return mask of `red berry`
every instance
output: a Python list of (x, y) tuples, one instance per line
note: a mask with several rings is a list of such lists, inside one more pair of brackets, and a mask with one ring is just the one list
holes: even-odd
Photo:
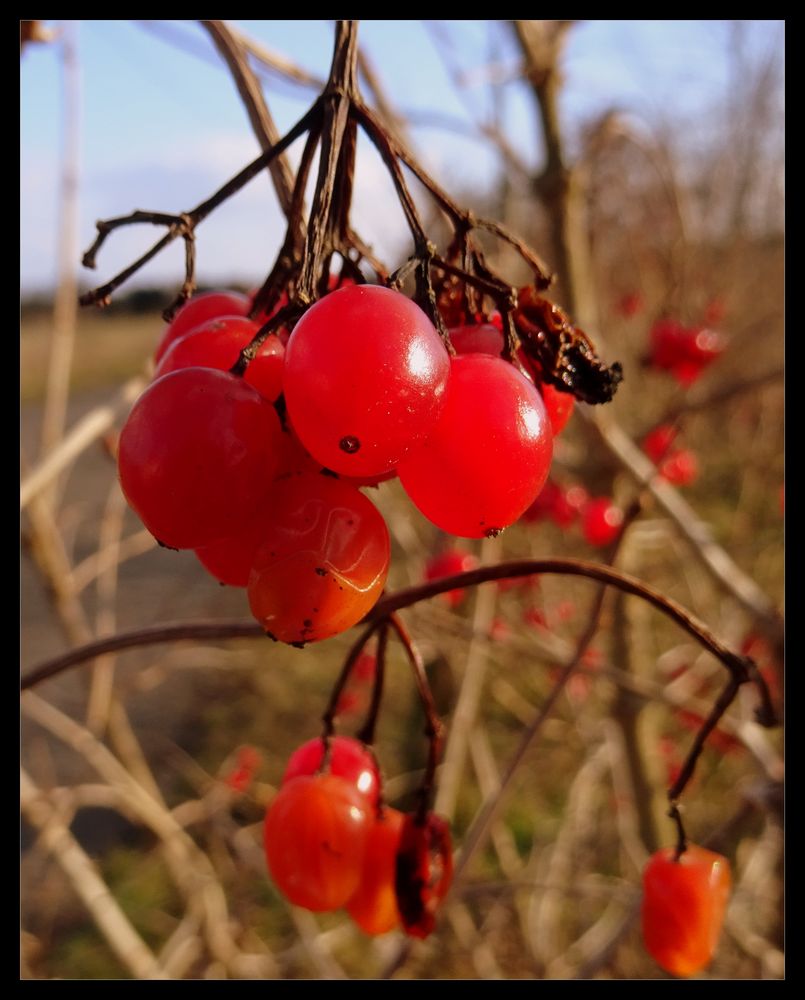
[(488, 631), (488, 636), (491, 641), (496, 642), (503, 642), (507, 640), (511, 634), (511, 630), (507, 622), (503, 618), (496, 617), (491, 621)]
[(442, 530), (458, 536), (476, 538), (495, 534), (516, 521), (536, 498), (546, 480), (552, 457), (552, 435), (544, 404), (532, 384), (511, 365), (502, 360), (477, 353), (453, 358), (445, 408), (426, 442), (401, 463), (398, 470), (403, 487), (419, 510)]
[(538, 629), (547, 629), (547, 623), (544, 615), (541, 610), (533, 606), (523, 610), (523, 623)]
[(250, 746), (244, 746), (238, 751), (236, 768), (224, 779), (228, 786), (237, 792), (243, 792), (247, 790), (253, 780), (254, 774), (261, 764), (261, 756), (255, 748)]
[[(263, 543), (265, 516), (261, 510), (254, 520), (236, 534), (218, 540), (195, 550), (196, 556), (207, 571), (222, 584), (246, 588), (257, 552)], [(307, 473), (318, 474), (321, 470), (320, 464), (315, 461), (291, 432), (283, 431), (280, 435), (278, 451), (278, 466), (274, 477), (276, 481)]]
[(445, 820), (429, 812), (422, 823), (413, 815), (406, 815), (396, 861), (396, 890), (397, 902), (404, 929), (410, 935), (424, 940), (434, 930), (437, 908), (450, 887), (453, 871), (452, 848), (449, 828)]
[(162, 357), (174, 341), (182, 337), (197, 327), (213, 319), (228, 316), (248, 316), (251, 304), (249, 297), (235, 292), (219, 292), (215, 291), (196, 295), (181, 307), (164, 331), (154, 356), (155, 365), (159, 363)]
[(346, 475), (358, 477), (384, 475), (429, 434), (443, 406), (450, 366), (448, 354), (436, 330), (419, 307), (404, 295), (386, 288), (364, 285), (347, 287), (328, 294), (307, 311), (293, 331), (286, 350), (284, 388), (290, 421), (307, 450), (325, 467)]
[[(243, 348), (247, 346), (258, 332), (260, 325), (243, 317), (224, 317), (211, 320), (175, 341), (161, 358), (155, 374), (156, 378), (173, 371), (194, 366), (214, 368), (227, 372), (235, 364)], [(276, 335), (270, 335), (261, 345), (256, 356), (249, 364), (243, 376), (244, 380), (255, 388), (269, 401), (275, 402), (282, 390), (284, 348)]]
[(595, 546), (605, 546), (614, 541), (618, 534), (623, 520), (623, 513), (619, 507), (615, 506), (609, 498), (603, 497), (591, 500), (585, 507), (583, 513), (583, 533), (588, 542)]
[(214, 369), (187, 368), (159, 378), (137, 400), (121, 432), (118, 453), (119, 476), (124, 495), (150, 532), (162, 543), (173, 548), (196, 548), (232, 534), (232, 526), (250, 522), (266, 498), (276, 471), (281, 432), (275, 408), (240, 378)]
[(717, 296), (709, 301), (705, 307), (703, 320), (706, 326), (716, 326), (720, 324), (725, 317), (727, 309), (725, 301), (721, 298)]
[(264, 842), (269, 871), (278, 888), (291, 903), (316, 912), (332, 911), (345, 905), (358, 888), (363, 868), (363, 855), (368, 834), (374, 821), (366, 798), (344, 779), (330, 774), (298, 777), (282, 786), (267, 811), (264, 829)]
[(504, 347), (504, 339), (501, 330), (491, 323), (456, 327), (449, 330), (450, 339), (454, 349), (458, 355), (480, 353), (500, 358)]
[(396, 864), (405, 817), (402, 812), (386, 807), (369, 832), (365, 849), (363, 867), (358, 889), (347, 904), (347, 911), (354, 921), (366, 934), (373, 935), (383, 934), (397, 927), (400, 921), (395, 888)]
[(546, 407), (550, 421), (553, 435), (557, 436), (566, 426), (572, 414), (575, 403), (575, 398), (571, 393), (561, 391), (549, 383), (543, 382), (538, 387)]
[(685, 345), (686, 332), (682, 324), (672, 318), (665, 318), (655, 322), (650, 331), (650, 363), (657, 368), (670, 370), (686, 357)]
[(363, 652), (358, 658), (352, 668), (351, 674), (357, 681), (368, 682), (373, 681), (375, 677), (377, 664), (376, 657), (369, 653)]
[(644, 302), (642, 296), (636, 292), (631, 292), (623, 295), (618, 301), (616, 308), (617, 312), (622, 316), (626, 318), (630, 318), (641, 312), (644, 307)]
[(666, 318), (655, 323), (650, 332), (650, 342), (649, 363), (656, 368), (669, 371), (682, 385), (688, 386), (698, 379), (705, 367), (714, 361), (725, 349), (726, 343), (723, 337), (714, 331), (701, 328), (687, 328), (674, 319)]
[(264, 629), (275, 638), (288, 643), (303, 643), (327, 638), (350, 628), (369, 612), (381, 594), (389, 567), (390, 544), (387, 526), (374, 505), (354, 487), (327, 475), (304, 474), (277, 481), (265, 509), (261, 546), (256, 555), (247, 588), (251, 610)]
[(642, 449), (655, 465), (665, 458), (672, 446), (677, 435), (677, 430), (672, 424), (662, 424), (653, 429), (643, 440)]
[(694, 452), (688, 449), (677, 449), (670, 454), (660, 463), (659, 468), (660, 475), (671, 484), (681, 487), (690, 485), (697, 479), (699, 471), (698, 461)]
[(523, 513), (522, 520), (528, 523), (534, 523), (552, 517), (556, 508), (557, 501), (561, 493), (560, 487), (549, 478), (536, 498)]
[(730, 863), (723, 856), (691, 844), (678, 861), (674, 860), (675, 849), (667, 848), (656, 852), (649, 861), (643, 874), (642, 929), (646, 949), (663, 969), (677, 976), (688, 977), (703, 969), (711, 960), (717, 946), (731, 887)]
[[(361, 742), (349, 737), (336, 735), (330, 738), (330, 757), (324, 772), (342, 778), (363, 795), (372, 806), (377, 806), (380, 792), (380, 777), (377, 765), (373, 756)], [(286, 784), (297, 777), (315, 774), (321, 766), (324, 754), (324, 741), (320, 738), (315, 738), (306, 742), (294, 752), (288, 762), (281, 784)]]
[[(456, 548), (452, 548), (444, 551), (440, 554), (429, 559), (426, 565), (425, 577), (427, 581), (439, 579), (474, 569), (478, 566), (478, 559), (472, 554)], [(459, 607), (467, 592), (460, 588), (441, 595), (442, 599), (452, 608)]]
[(262, 520), (260, 516), (241, 534), (221, 539), (195, 549), (195, 554), (203, 566), (216, 580), (225, 585), (243, 588), (247, 587), (250, 573), (257, 551), (262, 543), (261, 526)]

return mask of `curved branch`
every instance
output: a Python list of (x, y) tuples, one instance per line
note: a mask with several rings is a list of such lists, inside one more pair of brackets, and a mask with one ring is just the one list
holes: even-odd
[(76, 665), (90, 661), (103, 654), (152, 645), (185, 640), (207, 641), (223, 639), (263, 637), (265, 633), (256, 622), (223, 620), (214, 622), (167, 623), (123, 632), (87, 643), (45, 662), (30, 670), (22, 680), (21, 690), (26, 690)]
[[(757, 686), (762, 701), (756, 715), (760, 724), (769, 727), (777, 723), (769, 691), (753, 660), (735, 652), (715, 636), (708, 627), (681, 605), (649, 587), (640, 580), (610, 567), (578, 559), (547, 559), (543, 560), (514, 560), (476, 569), (403, 589), (382, 598), (364, 620), (368, 623), (378, 622), (398, 611), (446, 592), (494, 581), (540, 574), (554, 574), (587, 577), (645, 600), (672, 620), (721, 661), (738, 685), (751, 681)], [(120, 634), (85, 644), (61, 656), (37, 665), (22, 679), (21, 688), (25, 690), (74, 666), (108, 652), (171, 641), (243, 638), (255, 638), (264, 634), (256, 622), (223, 620), (192, 623), (177, 623), (153, 626)]]

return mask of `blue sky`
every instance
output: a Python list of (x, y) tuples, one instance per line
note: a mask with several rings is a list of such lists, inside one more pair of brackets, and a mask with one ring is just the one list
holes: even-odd
[[(194, 21), (70, 21), (80, 57), (82, 97), (81, 127), (80, 248), (92, 242), (94, 219), (125, 214), (137, 207), (178, 212), (200, 201), (259, 152), (236, 92), (205, 33)], [(585, 121), (613, 106), (632, 113), (654, 128), (664, 122), (687, 122), (690, 142), (706, 137), (707, 109), (728, 97), (730, 82), (730, 26), (722, 21), (584, 21), (572, 30), (565, 58), (561, 112), (571, 140)], [(488, 64), (504, 79), (514, 77), (518, 56), (505, 23), (484, 21), (378, 21), (362, 21), (360, 38), (396, 105), (407, 112), (443, 115), (470, 125), (474, 114), (489, 114)], [(50, 287), (55, 277), (58, 184), (61, 137), (61, 69), (58, 45), (28, 47), (21, 61), (21, 279), (23, 292)], [(282, 224), (267, 178), (260, 177), (203, 225), (198, 234), (198, 277), (207, 284), (259, 280), (266, 272), (282, 237)], [(416, 151), (443, 185), (454, 192), (490, 184), (500, 166), (495, 153), (482, 143), (442, 129), (418, 126), (412, 130)], [(406, 253), (400, 221), (387, 180), (373, 155), (359, 157), (355, 214), (356, 225), (386, 256)], [(325, 76), (332, 49), (332, 25), (325, 21), (244, 21), (236, 26), (315, 74)], [(533, 166), (541, 159), (531, 98), (521, 83), (506, 82), (501, 89), (505, 130), (524, 159)], [(149, 244), (155, 230), (124, 231), (112, 238), (100, 257), (97, 275), (82, 270), (84, 280), (105, 280)], [(270, 77), (265, 86), (269, 105), (282, 131), (299, 118), (313, 98), (312, 90)], [(746, 45), (754, 56), (784, 44), (782, 21), (744, 21)], [(176, 246), (149, 265), (137, 279), (141, 284), (177, 283), (182, 274), (182, 250)], [(460, 97), (444, 66), (444, 51), (466, 76)]]

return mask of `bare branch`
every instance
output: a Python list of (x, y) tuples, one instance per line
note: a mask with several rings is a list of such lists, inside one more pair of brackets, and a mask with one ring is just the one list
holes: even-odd
[[(250, 66), (244, 52), (245, 47), (242, 36), (238, 35), (221, 20), (201, 20), (201, 24), (211, 36), (218, 50), (228, 65), (248, 114), (253, 130), (264, 152), (268, 152), (281, 138), (264, 98), (262, 90)], [(293, 187), (293, 173), (284, 154), (274, 157), (269, 167), (279, 201), (285, 215), (290, 216)]]

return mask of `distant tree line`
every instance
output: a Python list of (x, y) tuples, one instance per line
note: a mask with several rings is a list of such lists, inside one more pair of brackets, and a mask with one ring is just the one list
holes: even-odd
[[(154, 286), (137, 288), (127, 292), (117, 292), (110, 306), (105, 310), (109, 314), (143, 314), (160, 312), (172, 301), (176, 289)], [(21, 299), (21, 315), (23, 319), (51, 311), (53, 307), (53, 291), (38, 291), (24, 294)], [(226, 286), (239, 291), (248, 292), (251, 288), (235, 283)], [(199, 286), (197, 292), (210, 291), (213, 286)]]

